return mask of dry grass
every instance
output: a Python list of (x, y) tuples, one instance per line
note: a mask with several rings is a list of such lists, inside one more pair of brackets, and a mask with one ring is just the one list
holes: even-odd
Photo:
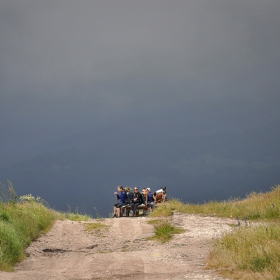
[(214, 201), (203, 204), (184, 204), (178, 200), (174, 199), (168, 202), (161, 204), (152, 212), (150, 216), (155, 217), (164, 217), (171, 216), (175, 210), (182, 213), (189, 213), (205, 215), (211, 215), (221, 217), (229, 217), (234, 218), (238, 217), (241, 219), (257, 220), (280, 221), (280, 185), (273, 187), (270, 192), (264, 193), (252, 193), (247, 196), (244, 200), (235, 199), (231, 199), (227, 201), (219, 202)]
[(272, 225), (270, 226), (246, 227), (234, 230), (234, 231), (225, 235), (220, 239), (216, 241), (213, 249), (209, 257), (208, 268), (218, 268), (223, 276), (230, 277), (237, 279), (276, 279), (280, 274), (280, 225)]

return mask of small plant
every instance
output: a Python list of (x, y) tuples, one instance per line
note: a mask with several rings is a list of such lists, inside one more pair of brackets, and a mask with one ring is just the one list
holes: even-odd
[(95, 231), (93, 232), (98, 233), (103, 230), (108, 231), (108, 230), (110, 226), (100, 223), (87, 223), (85, 224), (86, 230), (87, 231)]
[(146, 223), (153, 225), (156, 225), (163, 222), (162, 221), (161, 219), (153, 219), (155, 220), (150, 220)]
[(101, 219), (102, 218), (99, 214), (96, 207), (93, 207), (96, 213), (96, 219)]
[(155, 236), (151, 238), (154, 239), (158, 240), (163, 243), (167, 242), (171, 239), (174, 234), (179, 234), (184, 232), (185, 230), (181, 228), (175, 226), (171, 224), (171, 222), (165, 219), (166, 220), (154, 220), (154, 222), (151, 222), (154, 224), (155, 232)]
[(70, 205), (67, 205), (68, 209), (68, 213), (67, 211), (64, 215), (66, 219), (73, 221), (87, 221), (90, 219), (90, 215), (89, 217), (88, 215), (79, 213), (78, 207), (76, 207), (75, 212), (76, 213), (72, 213), (71, 210), (71, 209)]
[(14, 190), (12, 182), (9, 180), (7, 180), (7, 184), (4, 184), (0, 182), (0, 204), (1, 202), (3, 203), (8, 202), (13, 204), (17, 202), (17, 199), (18, 197), (15, 191)]

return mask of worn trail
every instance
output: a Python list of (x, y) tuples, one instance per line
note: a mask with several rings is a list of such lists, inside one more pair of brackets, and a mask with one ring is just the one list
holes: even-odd
[(85, 226), (84, 222), (57, 221), (51, 231), (34, 242), (26, 251), (29, 256), (16, 267), (15, 272), (0, 272), (0, 279), (10, 280), (41, 279), (71, 279), (75, 280), (90, 279), (165, 279), (203, 279), (216, 280), (223, 279), (214, 271), (205, 269), (206, 259), (214, 239), (230, 229), (231, 220), (208, 217), (201, 217), (193, 215), (175, 214), (172, 221), (186, 230), (183, 234), (175, 235), (171, 241), (165, 244), (161, 244), (156, 241), (146, 239), (153, 235), (153, 226), (147, 224), (148, 217), (137, 217), (114, 219), (103, 219), (102, 223), (110, 226), (108, 230), (103, 230), (94, 233), (85, 231)]

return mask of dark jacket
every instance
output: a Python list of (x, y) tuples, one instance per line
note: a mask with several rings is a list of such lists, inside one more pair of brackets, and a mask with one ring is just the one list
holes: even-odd
[[(138, 193), (133, 193), (133, 194), (132, 198), (131, 203), (136, 203), (143, 204), (144, 203), (142, 194)], [(135, 198), (136, 198), (138, 199), (134, 201)]]
[(129, 204), (132, 202), (133, 192), (129, 192), (128, 194), (127, 192), (127, 199), (126, 203)]
[(148, 203), (148, 194), (144, 195), (143, 193), (142, 196), (143, 202), (144, 204)]

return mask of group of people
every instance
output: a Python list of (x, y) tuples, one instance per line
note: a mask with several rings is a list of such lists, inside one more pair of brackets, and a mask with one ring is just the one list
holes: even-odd
[(132, 189), (128, 187), (126, 188), (121, 187), (123, 186), (118, 186), (118, 192), (114, 192), (118, 201), (114, 206), (113, 218), (117, 217), (116, 218), (121, 216), (122, 207), (125, 206), (130, 206), (133, 213), (133, 216), (136, 216), (136, 211), (138, 206), (144, 204), (147, 208), (149, 210), (153, 209), (154, 207), (155, 200), (150, 188), (143, 188), (141, 194), (138, 187), (134, 187), (134, 192), (132, 192)]

